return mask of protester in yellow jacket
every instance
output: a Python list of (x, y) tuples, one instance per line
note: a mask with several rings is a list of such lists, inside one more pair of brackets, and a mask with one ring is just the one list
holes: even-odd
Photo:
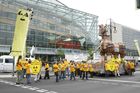
[[(63, 60), (66, 67), (65, 75), (66, 73), (68, 77), (70, 76), (69, 65), (70, 67), (70, 62), (66, 59)], [(65, 76), (66, 78), (66, 75)]]
[(45, 64), (45, 74), (44, 78), (45, 80), (47, 76), (47, 79), (50, 79), (49, 72), (49, 63), (47, 61)]
[(26, 66), (26, 74), (27, 84), (31, 84), (31, 76), (32, 72), (31, 65), (31, 61), (30, 58)]
[(128, 61), (126, 65), (127, 70), (129, 74), (129, 75), (133, 75), (133, 74), (135, 71), (135, 66), (134, 62), (130, 61)]
[(21, 83), (22, 77), (21, 79), (22, 75), (22, 66), (21, 62), (22, 56), (19, 56), (16, 64), (16, 74), (17, 72), (16, 84), (21, 84), (22, 82)]
[(76, 64), (76, 73), (75, 71), (76, 76), (80, 76), (80, 63), (78, 61)]
[(82, 78), (84, 70), (84, 63), (81, 62), (80, 65), (80, 78)]
[(82, 79), (84, 79), (86, 76), (86, 80), (88, 80), (88, 75), (89, 67), (88, 63), (84, 63), (83, 66), (83, 75)]
[(65, 63), (64, 62), (63, 60), (61, 63), (61, 78), (64, 80), (66, 77), (66, 67), (67, 67)]
[(55, 62), (55, 64), (53, 66), (53, 70), (56, 77), (56, 82), (59, 82), (59, 67), (57, 62)]
[(71, 72), (70, 76), (70, 80), (72, 80), (72, 77), (75, 81), (75, 66), (74, 62), (71, 62), (70, 67), (70, 74)]
[(93, 64), (91, 62), (89, 65), (89, 69), (90, 77), (93, 78), (94, 71)]
[(24, 59), (21, 60), (22, 68), (22, 73), (21, 78), (24, 78), (26, 74), (26, 66), (28, 62), (28, 60), (26, 59), (22, 60)]

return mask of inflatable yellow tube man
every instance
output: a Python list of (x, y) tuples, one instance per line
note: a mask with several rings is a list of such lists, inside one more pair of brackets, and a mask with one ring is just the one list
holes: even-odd
[(19, 9), (17, 15), (15, 29), (13, 41), (12, 45), (12, 49), (10, 55), (15, 56), (23, 55), (22, 56), (24, 57), (25, 56), (26, 42), (27, 35), (30, 21), (32, 14), (33, 13), (31, 9)]

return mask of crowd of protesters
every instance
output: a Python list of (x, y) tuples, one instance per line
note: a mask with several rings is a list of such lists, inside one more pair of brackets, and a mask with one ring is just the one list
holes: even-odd
[[(50, 74), (53, 70), (54, 74), (56, 83), (57, 82), (59, 82), (61, 80), (77, 80), (75, 79), (88, 80), (90, 76), (90, 79), (91, 77), (92, 79), (95, 71), (95, 65), (92, 63), (91, 63), (84, 61), (81, 62), (67, 61), (67, 59), (65, 59), (58, 61), (54, 62), (50, 67), (50, 64), (47, 62), (43, 62), (44, 65), (42, 65), (42, 63), (40, 59), (39, 61), (41, 65), (41, 69), (44, 66), (45, 73), (43, 76), (40, 69), (39, 73), (35, 74), (34, 77), (35, 75), (34, 81), (36, 82), (41, 80), (39, 79), (45, 79), (43, 80), (50, 79)], [(17, 61), (16, 68), (17, 75), (16, 84), (20, 84), (24, 83), (22, 81), (25, 77), (26, 79), (27, 84), (31, 84), (31, 76), (33, 75), (32, 72), (31, 65), (32, 61), (30, 60), (22, 60), (22, 58), (20, 55)], [(116, 65), (115, 66), (115, 76), (120, 76), (119, 70), (119, 66), (120, 66), (115, 60)], [(129, 68), (130, 68), (130, 67), (134, 69), (134, 67), (133, 62), (128, 62), (127, 64), (129, 66), (125, 66)], [(129, 65), (128, 63), (130, 63), (133, 65)], [(108, 65), (105, 65), (105, 69), (106, 67)], [(49, 69), (52, 68), (52, 70)]]
[[(76, 80), (78, 78), (83, 79), (84, 81), (84, 79), (88, 80), (89, 75), (92, 79), (93, 76), (94, 68), (92, 63), (88, 63), (84, 61), (80, 62), (78, 62), (70, 61), (70, 62), (65, 59), (64, 59), (60, 61), (56, 61), (51, 67), (52, 67), (52, 71), (54, 72), (56, 82), (60, 82), (58, 81), (67, 79), (72, 80)], [(32, 74), (31, 63), (33, 61), (29, 60), (22, 60), (22, 58), (20, 55), (17, 61), (16, 68), (17, 76), (16, 80), (16, 84), (21, 84), (23, 83), (23, 79), (26, 79), (27, 84), (31, 84), (31, 78)], [(35, 78), (34, 81), (36, 82), (40, 80), (41, 79), (50, 79), (50, 64), (48, 62), (44, 62), (44, 63), (43, 67), (44, 66), (45, 73), (43, 76), (41, 73), (41, 69), (40, 71), (36, 76), (35, 74)], [(43, 63), (40, 60), (41, 64)]]

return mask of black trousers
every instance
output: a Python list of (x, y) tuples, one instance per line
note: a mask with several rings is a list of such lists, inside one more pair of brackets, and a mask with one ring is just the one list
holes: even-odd
[(88, 78), (88, 71), (83, 71), (83, 75), (82, 79), (84, 79), (86, 77), (87, 80)]
[(45, 73), (44, 79), (46, 79), (47, 76), (47, 79), (50, 79), (49, 72), (50, 71), (46, 70)]

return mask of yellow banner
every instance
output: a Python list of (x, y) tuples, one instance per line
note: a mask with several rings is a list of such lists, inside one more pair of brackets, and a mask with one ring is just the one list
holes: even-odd
[(36, 60), (33, 60), (31, 64), (32, 74), (36, 74), (35, 75), (39, 73), (41, 71), (42, 65), (41, 61), (34, 59)]
[(14, 36), (12, 45), (12, 49), (10, 55), (15, 56), (16, 56), (23, 55), (21, 56), (25, 55), (26, 50), (25, 52), (26, 46), (26, 41), (28, 30), (30, 19), (32, 11), (27, 10), (23, 9), (19, 9), (18, 13), (17, 14), (16, 22)]

